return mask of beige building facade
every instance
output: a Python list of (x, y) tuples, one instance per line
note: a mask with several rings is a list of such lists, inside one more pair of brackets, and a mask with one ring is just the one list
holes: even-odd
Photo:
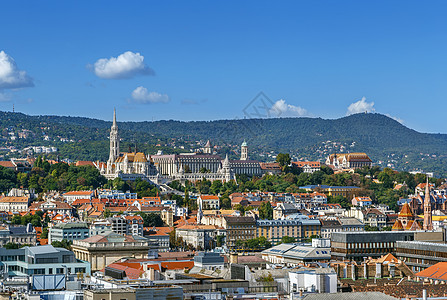
[(138, 236), (122, 235), (111, 232), (103, 235), (96, 235), (83, 240), (73, 240), (72, 250), (78, 260), (88, 261), (91, 265), (92, 272), (102, 270), (108, 265), (125, 257), (142, 258), (146, 258), (150, 249), (156, 249), (158, 245), (151, 243), (148, 239)]

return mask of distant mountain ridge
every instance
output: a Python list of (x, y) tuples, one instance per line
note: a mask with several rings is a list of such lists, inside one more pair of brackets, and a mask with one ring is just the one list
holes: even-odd
[[(434, 171), (441, 175), (447, 175), (447, 134), (431, 134), (417, 132), (382, 114), (370, 113), (346, 116), (338, 119), (306, 118), (280, 118), (201, 121), (185, 121), (118, 122), (121, 137), (139, 144), (143, 147), (160, 139), (167, 140), (173, 138), (188, 140), (209, 140), (216, 145), (229, 144), (238, 145), (245, 139), (249, 145), (249, 149), (260, 153), (264, 151), (288, 152), (295, 156), (310, 159), (321, 159), (332, 150), (339, 152), (339, 148), (330, 146), (333, 141), (343, 146), (344, 151), (359, 151), (368, 153), (375, 162), (383, 161), (382, 167), (389, 163), (397, 169), (406, 170), (420, 168), (426, 171)], [(18, 113), (0, 112), (0, 125), (2, 130), (9, 126), (24, 128), (28, 127), (38, 135), (43, 125), (47, 125), (50, 131), (57, 129), (60, 134), (68, 134), (73, 140), (88, 144), (94, 142), (106, 142), (111, 122), (101, 120), (79, 117), (51, 116), (31, 116)], [(94, 159), (81, 151), (79, 159)], [(102, 160), (107, 154), (109, 149), (102, 149), (100, 155)]]

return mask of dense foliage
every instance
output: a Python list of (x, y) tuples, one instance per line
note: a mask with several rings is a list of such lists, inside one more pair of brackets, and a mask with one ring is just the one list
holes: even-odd
[(237, 240), (236, 243), (236, 247), (239, 247), (243, 249), (261, 250), (269, 248), (273, 245), (263, 236), (247, 240)]
[(5, 192), (14, 187), (18, 187), (34, 189), (37, 193), (56, 190), (58, 191), (77, 190), (83, 190), (94, 189), (100, 187), (108, 181), (101, 175), (97, 169), (91, 166), (82, 166), (78, 167), (64, 163), (58, 163), (50, 165), (46, 160), (39, 157), (36, 161), (30, 173), (15, 173), (0, 166), (0, 182), (4, 183), (0, 187), (0, 191)]
[[(389, 168), (381, 169), (375, 166), (371, 168), (367, 167), (357, 169), (355, 173), (341, 173), (335, 174), (331, 169), (324, 167), (319, 171), (312, 173), (297, 173), (291, 169), (287, 172), (280, 175), (266, 175), (261, 178), (256, 177), (250, 178), (244, 175), (237, 176), (238, 185), (233, 181), (223, 184), (218, 181), (211, 182), (206, 180), (199, 181), (194, 184), (187, 182), (186, 185), (189, 191), (208, 193), (216, 195), (220, 195), (221, 207), (225, 209), (231, 208), (231, 202), (228, 196), (235, 192), (253, 192), (258, 191), (284, 193), (292, 193), (307, 192), (300, 187), (307, 185), (352, 186), (360, 187), (355, 196), (369, 196), (375, 203), (388, 205), (393, 210), (397, 210), (397, 202), (400, 198), (404, 198), (413, 193), (417, 184), (426, 182), (426, 176), (422, 174), (418, 174), (414, 175), (407, 172), (396, 172)], [(339, 195), (334, 197), (328, 196), (328, 203), (338, 203), (344, 208), (349, 208), (351, 205), (351, 200)], [(268, 203), (263, 203), (259, 209), (260, 217), (264, 219), (272, 219), (272, 206)], [(238, 205), (234, 207), (244, 213), (253, 208)], [(430, 178), (430, 182), (435, 183), (438, 187), (443, 183), (443, 179)], [(171, 187), (178, 188), (183, 191), (185, 188), (181, 186), (179, 182), (172, 182)], [(394, 189), (395, 184), (402, 184), (405, 183), (407, 187), (399, 190)]]
[[(386, 116), (378, 114), (357, 114), (334, 120), (326, 120), (319, 118), (276, 118), (258, 120), (252, 119), (188, 122), (172, 121), (140, 122), (119, 122), (120, 136), (124, 138), (121, 149), (126, 149), (130, 146), (151, 154), (161, 150), (168, 154), (191, 150), (196, 140), (210, 140), (223, 146), (220, 154), (229, 153), (230, 157), (235, 157), (228, 145), (239, 145), (245, 138), (250, 146), (250, 156), (272, 151), (277, 153), (282, 152), (309, 159), (324, 159), (332, 148), (322, 151), (322, 143), (335, 142), (349, 145), (349, 151), (367, 152), (374, 161), (391, 161), (397, 169), (406, 170), (421, 168), (426, 170), (433, 171), (442, 176), (447, 176), (447, 134), (427, 134), (414, 131)], [(0, 126), (5, 146), (23, 147), (33, 145), (52, 145), (59, 148), (58, 155), (62, 158), (85, 160), (106, 160), (108, 153), (108, 134), (111, 122), (79, 117), (31, 116), (18, 113), (0, 112)], [(27, 139), (8, 140), (8, 135), (11, 131), (17, 133), (22, 130), (30, 130)], [(255, 156), (261, 158), (267, 156)]]
[(160, 227), (164, 225), (162, 220), (159, 214), (154, 213), (150, 213), (138, 212), (136, 214), (141, 216), (143, 220), (143, 226), (146, 227)]

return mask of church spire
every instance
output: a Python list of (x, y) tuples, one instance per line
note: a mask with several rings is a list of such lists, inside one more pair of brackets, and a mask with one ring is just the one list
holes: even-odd
[(428, 177), (427, 175), (426, 187), (425, 190), (424, 209), (424, 220), (423, 229), (426, 230), (433, 230), (432, 219), (431, 201), (430, 196), (430, 189)]
[(117, 127), (116, 116), (116, 108), (114, 108), (113, 123), (112, 127)]
[(119, 147), (119, 137), (117, 124), (116, 119), (116, 110), (114, 107), (113, 124), (110, 133), (110, 149), (109, 160), (108, 164), (110, 165), (115, 162), (116, 158), (118, 157), (120, 152)]

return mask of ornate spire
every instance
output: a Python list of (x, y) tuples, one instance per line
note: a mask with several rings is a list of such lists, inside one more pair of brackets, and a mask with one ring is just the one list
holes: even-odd
[(178, 173), (179, 174), (183, 175), (184, 173), (183, 164), (180, 164), (180, 167)]
[(199, 202), (197, 216), (197, 225), (200, 225), (201, 223), (202, 218), (203, 214), (202, 207), (202, 201), (197, 201)]
[[(120, 152), (119, 149), (119, 138), (118, 129), (116, 121), (116, 109), (114, 108), (113, 124), (111, 128), (110, 135), (110, 151), (108, 163), (111, 166), (112, 163), (114, 163)], [(111, 167), (108, 166), (109, 171)]]
[(424, 220), (423, 229), (426, 230), (433, 230), (432, 219), (431, 201), (430, 196), (430, 190), (428, 176), (427, 177), (426, 187), (425, 190), (424, 209)]
[(116, 116), (116, 109), (114, 108), (113, 123), (112, 127), (117, 127)]
[(229, 168), (230, 166), (228, 156), (228, 155), (227, 153), (224, 161), (222, 165), (222, 167), (224, 170), (227, 166)]

